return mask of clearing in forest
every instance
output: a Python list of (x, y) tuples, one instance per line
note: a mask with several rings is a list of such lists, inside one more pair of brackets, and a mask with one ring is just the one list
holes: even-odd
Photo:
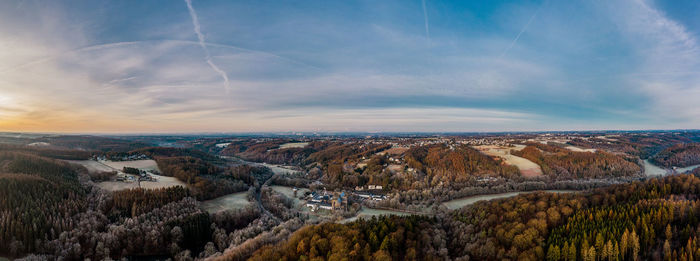
[(128, 167), (140, 169), (145, 170), (153, 170), (160, 171), (155, 160), (133, 160), (131, 161), (102, 161), (100, 162), (104, 164), (118, 170), (122, 170), (124, 167)]
[(504, 160), (506, 164), (517, 166), (520, 171), (522, 176), (527, 177), (537, 177), (543, 175), (541, 168), (539, 165), (527, 159), (513, 155), (509, 152), (512, 150), (518, 151), (523, 149), (526, 145), (515, 145), (512, 147), (508, 147), (493, 145), (482, 145), (473, 147), (478, 150), (487, 155), (492, 156), (498, 157)]
[(596, 151), (596, 149), (583, 149), (578, 147), (572, 146), (566, 146), (565, 148), (571, 151), (578, 152), (590, 152), (595, 153)]
[(279, 149), (296, 148), (303, 148), (305, 147), (310, 143), (306, 142), (290, 142), (292, 143), (287, 143), (280, 145)]
[(228, 195), (222, 196), (214, 199), (208, 200), (202, 202), (202, 208), (210, 213), (215, 213), (221, 211), (236, 209), (241, 209), (247, 207), (252, 203), (248, 199), (248, 191), (233, 193)]
[[(186, 187), (185, 183), (173, 177), (163, 176), (151, 173), (148, 174), (157, 180), (155, 181), (143, 181), (139, 182), (133, 181), (117, 181), (116, 176), (110, 181), (105, 181), (97, 183), (98, 186), (109, 191), (116, 191), (126, 189), (139, 188), (139, 183), (141, 188), (151, 189), (164, 188), (176, 186), (181, 186)], [(83, 160), (69, 160), (68, 162), (81, 165), (88, 169), (88, 171), (92, 173), (105, 172), (121, 172), (125, 166), (129, 167), (138, 168), (144, 170), (154, 170), (159, 171), (155, 161), (151, 160), (119, 161), (105, 161)], [(123, 174), (127, 176), (132, 176), (136, 179), (138, 178), (134, 175), (128, 174)]]

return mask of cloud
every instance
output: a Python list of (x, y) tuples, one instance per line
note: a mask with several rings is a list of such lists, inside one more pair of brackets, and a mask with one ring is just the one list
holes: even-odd
[(517, 42), (521, 36), (536, 17), (540, 10), (540, 8), (538, 8), (533, 14), (527, 22), (522, 28), (506, 49), (501, 53), (499, 57), (504, 57), (508, 52)]
[(197, 36), (199, 43), (201, 47), (205, 53), (205, 59), (208, 65), (222, 77), (224, 81), (224, 86), (227, 92), (228, 92), (230, 88), (229, 83), (229, 79), (226, 73), (217, 66), (213, 61), (209, 51), (205, 42), (204, 36), (201, 32), (201, 28), (199, 22), (198, 17), (192, 5), (191, 0), (185, 0), (191, 17), (195, 32)]
[[(19, 11), (53, 22), (47, 29), (0, 11), (0, 95), (12, 98), (12, 105), (0, 104), (1, 130), (104, 131), (251, 131), (318, 130), (453, 131), (562, 129), (649, 126), (686, 126), (700, 115), (695, 102), (698, 92), (698, 47), (692, 33), (646, 2), (612, 2), (624, 15), (607, 13), (585, 4), (575, 12), (536, 12), (533, 6), (509, 5), (481, 21), (470, 20), (436, 3), (430, 7), (440, 13), (450, 12), (454, 19), (436, 15), (428, 22), (427, 5), (423, 6), (424, 21), (414, 19), (420, 15), (417, 5), (406, 7), (384, 3), (357, 10), (357, 5), (342, 6), (329, 13), (315, 13), (317, 6), (260, 8), (252, 3), (236, 2), (217, 9), (205, 8), (214, 19), (206, 25), (211, 34), (206, 40), (190, 0), (186, 11), (179, 2), (152, 21), (148, 4), (139, 9), (138, 34), (131, 34), (132, 28), (104, 28), (132, 9), (116, 10), (113, 18), (86, 17), (80, 12), (42, 11), (42, 6), (25, 6)], [(241, 87), (230, 90), (233, 95), (221, 95), (222, 78), (226, 85)], [(191, 42), (185, 34), (193, 26), (198, 39)], [(441, 32), (430, 37), (430, 22)], [(631, 53), (625, 56), (615, 53), (620, 50)], [(430, 40), (430, 53), (424, 42)], [(68, 30), (72, 24), (84, 25)]]
[(635, 73), (628, 76), (627, 81), (633, 86), (638, 86), (640, 91), (649, 96), (653, 104), (649, 105), (651, 113), (657, 118), (687, 127), (696, 127), (700, 122), (700, 109), (697, 105), (697, 99), (700, 95), (700, 48), (694, 35), (690, 33), (684, 25), (676, 21), (648, 2), (641, 0), (629, 1), (623, 8), (617, 10), (627, 10), (625, 15), (619, 15), (621, 25), (627, 35), (634, 40), (634, 44), (640, 57), (641, 62)]
[(426, 0), (422, 0), (422, 7), (424, 18), (424, 22), (426, 38), (430, 41), (430, 37), (429, 22), (428, 14), (427, 13)]

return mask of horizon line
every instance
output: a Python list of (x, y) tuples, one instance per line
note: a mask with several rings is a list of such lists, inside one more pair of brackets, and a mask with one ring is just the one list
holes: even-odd
[(431, 135), (440, 134), (448, 134), (452, 135), (459, 134), (501, 134), (505, 133), (516, 134), (541, 133), (582, 133), (605, 132), (673, 132), (677, 131), (686, 132), (698, 132), (700, 129), (588, 129), (586, 130), (549, 130), (491, 131), (292, 131), (256, 131), (234, 132), (207, 131), (195, 132), (49, 132), (39, 132), (29, 131), (25, 132), (11, 131), (0, 131), (0, 134), (4, 134), (63, 135), (68, 136), (73, 135), (78, 136), (82, 135), (93, 136), (182, 136), (205, 135), (293, 135), (322, 134), (326, 135), (341, 134), (386, 134), (390, 135), (403, 134)]

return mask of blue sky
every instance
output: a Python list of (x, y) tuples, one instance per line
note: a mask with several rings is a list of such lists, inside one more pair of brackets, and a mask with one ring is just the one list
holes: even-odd
[(700, 47), (698, 43), (700, 3), (692, 1), (443, 1), (148, 1), (24, 1), (0, 2), (0, 130), (15, 131), (94, 132), (301, 131), (483, 131), (700, 128)]

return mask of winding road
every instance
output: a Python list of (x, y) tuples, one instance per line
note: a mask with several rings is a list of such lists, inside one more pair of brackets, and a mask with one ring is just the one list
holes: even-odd
[[(262, 203), (261, 196), (261, 190), (263, 186), (268, 186), (269, 184), (277, 174), (273, 172), (274, 174), (266, 179), (265, 180), (261, 180), (263, 183), (256, 186), (256, 194), (255, 196), (258, 207), (264, 215), (267, 215), (279, 223), (282, 223), (282, 220), (266, 209)], [(224, 156), (218, 156), (228, 161), (232, 161), (241, 162), (242, 164), (246, 164), (260, 166), (264, 166), (263, 164), (252, 162), (247, 161), (236, 157)], [(256, 179), (257, 182), (257, 176)]]
[(279, 223), (283, 221), (277, 217), (263, 206), (261, 198), (261, 188), (264, 186), (268, 186), (269, 184), (277, 174), (274, 174), (274, 175), (270, 177), (266, 180), (264, 182), (262, 185), (256, 188), (256, 199), (258, 206), (261, 210), (264, 213), (272, 218)]

